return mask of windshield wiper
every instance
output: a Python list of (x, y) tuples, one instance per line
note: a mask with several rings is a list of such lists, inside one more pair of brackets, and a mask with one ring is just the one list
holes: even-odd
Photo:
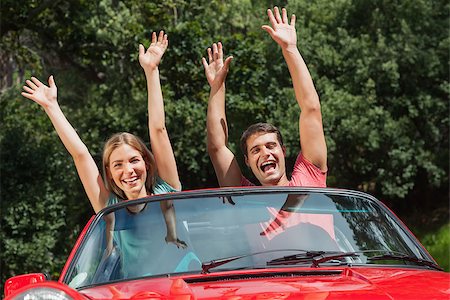
[(345, 257), (356, 257), (360, 255), (355, 252), (337, 252), (315, 251), (307, 251), (305, 253), (287, 256), (269, 261), (266, 265), (286, 265), (312, 261), (311, 267), (318, 267), (320, 263), (326, 262), (328, 261)]
[(212, 260), (208, 262), (202, 262), (202, 273), (204, 274), (209, 273), (210, 268), (211, 269), (228, 263), (239, 259), (248, 257), (261, 254), (265, 254), (275, 252), (303, 252), (308, 253), (308, 251), (300, 249), (277, 249), (273, 250), (270, 250), (258, 252), (255, 252), (247, 254), (229, 257)]
[[(329, 261), (347, 257), (357, 257), (361, 254), (373, 252), (383, 252), (386, 250), (369, 250), (354, 252), (341, 252), (319, 251), (310, 251), (298, 249), (277, 249), (275, 250), (270, 250), (252, 253), (236, 256), (218, 259), (202, 263), (202, 273), (204, 274), (209, 273), (209, 270), (227, 263), (243, 258), (261, 254), (276, 252), (289, 252), (287, 251), (301, 252), (293, 255), (284, 256), (280, 258), (274, 259), (265, 263), (269, 266), (297, 264), (299, 263), (312, 261), (311, 267), (319, 267), (319, 264)], [(377, 256), (368, 257), (367, 260), (404, 260), (431, 267), (438, 270), (443, 271), (443, 269), (433, 262), (410, 256), (400, 253), (394, 253), (390, 253)]]
[(396, 254), (388, 253), (390, 254), (385, 254), (377, 256), (368, 257), (367, 259), (372, 261), (383, 260), (399, 260), (412, 262), (416, 263), (420, 265), (428, 266), (438, 270), (443, 271), (443, 269), (433, 262), (404, 254)]

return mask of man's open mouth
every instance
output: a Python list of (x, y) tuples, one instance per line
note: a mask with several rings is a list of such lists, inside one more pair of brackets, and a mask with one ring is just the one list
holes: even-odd
[(260, 169), (264, 172), (266, 172), (276, 168), (276, 163), (273, 161), (268, 161), (263, 163), (262, 163), (260, 167)]

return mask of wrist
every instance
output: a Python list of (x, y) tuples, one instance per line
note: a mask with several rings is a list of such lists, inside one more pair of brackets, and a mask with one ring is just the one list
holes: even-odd
[(159, 69), (157, 65), (155, 66), (150, 67), (146, 67), (145, 66), (144, 71), (147, 76), (150, 75), (157, 73), (156, 74), (160, 73), (159, 72)]
[(282, 47), (282, 50), (283, 54), (290, 54), (299, 52), (299, 51), (296, 44), (289, 44), (284, 47)]
[(211, 84), (210, 87), (211, 93), (221, 91), (225, 91), (226, 87), (225, 86), (225, 82), (220, 83), (222, 84)]
[(43, 106), (44, 110), (47, 114), (55, 113), (56, 112), (60, 112), (61, 110), (61, 108), (60, 108), (56, 98), (55, 98), (53, 102), (45, 106)]

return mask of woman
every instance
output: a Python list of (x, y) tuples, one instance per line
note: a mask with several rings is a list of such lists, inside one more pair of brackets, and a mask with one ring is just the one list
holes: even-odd
[[(95, 213), (109, 205), (124, 200), (132, 200), (150, 195), (182, 190), (173, 151), (165, 125), (164, 106), (160, 83), (158, 66), (168, 45), (167, 35), (161, 30), (158, 36), (153, 31), (151, 44), (146, 51), (143, 45), (139, 45), (139, 62), (145, 73), (147, 81), (148, 97), (149, 130), (153, 155), (139, 138), (129, 133), (118, 133), (111, 137), (105, 144), (103, 156), (103, 163), (104, 177), (103, 179), (93, 158), (84, 144), (59, 107), (57, 100), (57, 89), (53, 76), (49, 77), (47, 86), (34, 77), (26, 81), (22, 95), (42, 106), (51, 121), (64, 145), (72, 157), (85, 190)], [(166, 242), (174, 243), (178, 247), (186, 248), (186, 244), (177, 238), (175, 227), (175, 213), (171, 200), (161, 204), (167, 228)], [(132, 207), (133, 212), (137, 212), (143, 209), (143, 205)]]

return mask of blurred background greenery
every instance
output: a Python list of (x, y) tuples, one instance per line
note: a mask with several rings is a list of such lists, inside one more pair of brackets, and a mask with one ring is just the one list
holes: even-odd
[(138, 43), (148, 46), (152, 31), (166, 30), (169, 37), (169, 48), (160, 66), (168, 127), (184, 188), (191, 189), (217, 186), (215, 175), (206, 152), (205, 116), (209, 90), (200, 59), (213, 42), (222, 41), (227, 55), (234, 56), (227, 82), (227, 110), (230, 128), (230, 146), (241, 160), (237, 145), (240, 134), (249, 124), (259, 121), (270, 121), (282, 130), (287, 146), (288, 169), (292, 166), (298, 151), (298, 111), (286, 65), (277, 46), (260, 27), (267, 22), (266, 9), (275, 5), (287, 7), (289, 14), (296, 14), (299, 49), (306, 60), (320, 96), (329, 155), (328, 186), (362, 190), (375, 195), (390, 207), (413, 231), (442, 266), (449, 270), (449, 1), (323, 0), (272, 1), (250, 0), (212, 1), (191, 0), (142, 1), (136, 0), (23, 0), (3, 0), (1, 4), (0, 51), (1, 68), (0, 131), (1, 224), (0, 241), (1, 285), (10, 276), (30, 272), (46, 272), (57, 277), (80, 230), (93, 212), (86, 197), (70, 157), (60, 142), (44, 112), (36, 104), (19, 95), (25, 80), (33, 75), (44, 81), (53, 73), (58, 87), (60, 106), (99, 163), (104, 141), (114, 132), (127, 131), (147, 138), (145, 78), (137, 60)]

